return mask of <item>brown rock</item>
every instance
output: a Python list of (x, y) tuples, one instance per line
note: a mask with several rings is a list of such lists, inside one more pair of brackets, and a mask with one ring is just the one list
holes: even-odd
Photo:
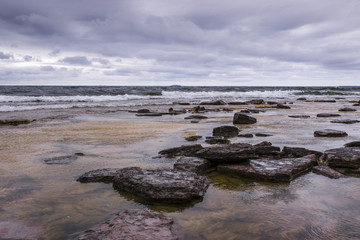
[(344, 175), (334, 170), (327, 166), (321, 165), (319, 166), (317, 166), (313, 167), (312, 171), (315, 173), (331, 178), (336, 179), (344, 177)]

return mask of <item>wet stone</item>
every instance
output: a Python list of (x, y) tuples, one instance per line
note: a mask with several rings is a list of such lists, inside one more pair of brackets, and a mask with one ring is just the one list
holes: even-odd
[(356, 111), (356, 109), (350, 108), (346, 108), (348, 107), (339, 109), (339, 111), (348, 112)]
[(14, 119), (12, 120), (0, 120), (0, 126), (5, 125), (9, 125), (16, 126), (22, 124), (28, 124), (32, 122), (31, 120), (23, 119)]
[(205, 142), (209, 144), (229, 144), (230, 142), (230, 140), (228, 139), (226, 139), (222, 137), (206, 137), (206, 138)]
[(150, 113), (150, 110), (148, 109), (140, 109), (135, 112), (139, 113)]
[(313, 154), (317, 157), (319, 158), (322, 154), (322, 152), (311, 150), (305, 148), (295, 147), (290, 147), (284, 146), (283, 151), (282, 149), (281, 155), (282, 157), (295, 158), (302, 157)]
[(310, 171), (316, 161), (316, 157), (313, 155), (301, 158), (288, 158), (276, 160), (268, 159), (250, 160), (250, 162), (246, 164), (231, 164), (218, 165), (217, 169), (219, 172), (233, 174), (241, 177), (245, 177), (257, 179), (265, 181), (276, 182), (289, 182), (304, 173)]
[(202, 138), (202, 136), (196, 135), (192, 135), (194, 136), (189, 136), (184, 139), (187, 141), (196, 141)]
[(265, 137), (274, 136), (272, 134), (262, 133), (255, 133), (255, 136), (260, 137)]
[(324, 129), (326, 130), (315, 131), (314, 134), (315, 137), (345, 137), (349, 135), (345, 132), (343, 131), (328, 129)]
[(256, 118), (252, 117), (242, 113), (235, 113), (233, 119), (233, 124), (253, 124), (257, 122)]
[(195, 173), (184, 171), (159, 169), (155, 170), (146, 170), (136, 167), (131, 167), (125, 168), (119, 170), (114, 178), (113, 184), (114, 188), (142, 197), (149, 200), (161, 202), (186, 202), (194, 199), (203, 197), (208, 186), (208, 183), (205, 177), (200, 176)]
[(359, 123), (360, 121), (358, 120), (345, 119), (341, 119), (339, 120), (333, 120), (329, 122), (333, 123), (337, 123), (346, 124), (350, 124)]
[(97, 225), (91, 229), (84, 232), (78, 238), (79, 240), (100, 239), (104, 240), (125, 239), (140, 239), (149, 240), (158, 239), (175, 240), (179, 237), (172, 231), (171, 227), (173, 223), (173, 219), (160, 213), (145, 209), (130, 209), (117, 214), (111, 219), (103, 223)]
[(186, 171), (193, 172), (198, 174), (202, 174), (206, 172), (211, 166), (211, 164), (208, 160), (195, 157), (181, 157), (175, 162), (174, 167), (175, 170)]
[(140, 113), (135, 115), (138, 116), (147, 116), (151, 117), (156, 116), (161, 116), (164, 114), (160, 113), (156, 113), (152, 112), (153, 113)]
[(69, 164), (78, 159), (78, 156), (76, 155), (70, 155), (66, 156), (63, 156), (55, 157), (44, 159), (43, 160), (44, 163), (50, 165), (57, 165), (55, 164), (62, 165)]
[(159, 152), (160, 155), (165, 155), (170, 157), (173, 156), (194, 156), (196, 152), (204, 148), (199, 144), (195, 144), (193, 145), (183, 145), (183, 146), (166, 149)]
[(251, 138), (253, 138), (253, 134), (239, 134), (238, 137)]
[(342, 116), (340, 114), (328, 113), (320, 113), (316, 115), (318, 116), (316, 117), (337, 117)]
[(224, 105), (228, 104), (224, 101), (222, 100), (218, 100), (216, 101), (211, 101), (205, 102), (201, 102), (200, 105)]
[(281, 104), (277, 104), (276, 107), (276, 108), (281, 109), (291, 109), (291, 107), (286, 105)]
[(120, 168), (106, 168), (102, 169), (98, 169), (87, 172), (80, 176), (76, 181), (78, 181), (82, 183), (95, 182), (112, 182), (114, 177), (119, 169)]
[(355, 141), (347, 143), (343, 146), (348, 147), (360, 147), (360, 141)]
[(322, 166), (317, 166), (313, 167), (312, 171), (317, 174), (325, 176), (331, 178), (336, 179), (344, 177), (344, 175), (334, 170), (327, 166), (321, 165)]
[(310, 118), (310, 116), (308, 115), (295, 114), (293, 115), (288, 115), (288, 117), (293, 118)]
[(233, 126), (221, 126), (213, 129), (213, 136), (233, 137), (237, 136), (239, 132), (239, 129), (237, 127)]
[(209, 117), (202, 115), (191, 115), (184, 118), (185, 119), (206, 119)]
[(351, 168), (360, 168), (360, 148), (358, 147), (343, 147), (345, 148), (341, 148), (326, 150), (320, 160), (325, 163), (330, 167)]
[(247, 100), (246, 104), (251, 104), (258, 105), (265, 104), (265, 101), (262, 99), (256, 99), (248, 101)]

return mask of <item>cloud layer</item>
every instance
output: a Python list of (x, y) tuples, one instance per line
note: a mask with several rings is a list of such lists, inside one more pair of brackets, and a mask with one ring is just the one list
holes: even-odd
[(359, 85), (360, 78), (360, 0), (351, 0), (288, 1), (282, 0), (254, 1), (230, 0), (216, 1), (200, 0), (196, 1), (134, 0), (79, 0), (75, 1), (37, 0), (1, 0), (0, 6), (0, 84), (85, 84), (108, 85), (167, 85), (171, 84), (200, 85)]

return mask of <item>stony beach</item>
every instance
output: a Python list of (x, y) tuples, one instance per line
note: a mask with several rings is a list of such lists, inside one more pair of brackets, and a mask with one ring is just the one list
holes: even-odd
[(0, 239), (112, 239), (115, 235), (122, 239), (341, 239), (360, 239), (359, 223), (360, 207), (360, 116), (359, 99), (342, 97), (322, 96), (322, 98), (256, 99), (233, 102), (222, 99), (192, 103), (188, 102), (128, 107), (87, 107), (5, 112), (1, 114), (0, 131), (1, 146), (0, 151)]

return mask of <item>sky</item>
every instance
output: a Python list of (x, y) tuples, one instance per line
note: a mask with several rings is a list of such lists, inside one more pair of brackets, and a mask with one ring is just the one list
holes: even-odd
[(360, 85), (360, 0), (220, 0), (37, 0), (0, 0), (0, 85), (164, 85), (267, 86), (329, 86)]

